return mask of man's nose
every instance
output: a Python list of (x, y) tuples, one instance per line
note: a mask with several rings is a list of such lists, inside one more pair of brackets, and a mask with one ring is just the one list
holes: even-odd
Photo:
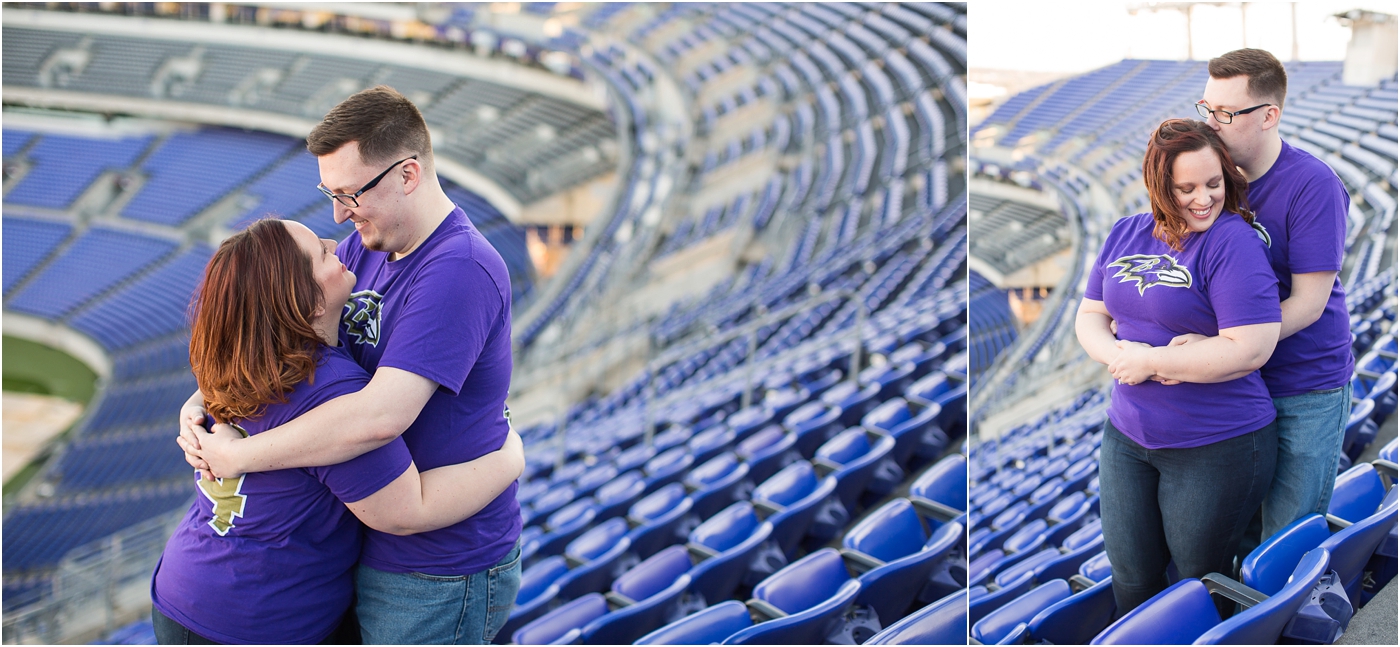
[(341, 224), (348, 220), (350, 213), (349, 208), (340, 203), (337, 199), (332, 201), (333, 209), (333, 219), (336, 224)]

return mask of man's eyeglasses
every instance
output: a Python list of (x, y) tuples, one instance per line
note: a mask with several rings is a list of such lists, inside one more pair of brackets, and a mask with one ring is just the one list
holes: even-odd
[(418, 155), (414, 155), (395, 162), (353, 194), (340, 194), (334, 193), (328, 189), (322, 184), (317, 184), (317, 189), (328, 197), (339, 202), (343, 205), (350, 208), (358, 208), (358, 203), (357, 198), (366, 192), (372, 189), (392, 170), (400, 164), (411, 159), (416, 160)]
[(1197, 111), (1201, 117), (1208, 120), (1213, 115), (1216, 121), (1222, 124), (1231, 124), (1234, 116), (1248, 114), (1260, 108), (1274, 105), (1266, 103), (1238, 111), (1212, 110), (1204, 100), (1196, 102), (1195, 106)]

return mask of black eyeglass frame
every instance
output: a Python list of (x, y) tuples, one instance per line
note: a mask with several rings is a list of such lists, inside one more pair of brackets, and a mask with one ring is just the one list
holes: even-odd
[[(1232, 121), (1234, 116), (1248, 114), (1260, 108), (1275, 105), (1270, 103), (1261, 104), (1256, 106), (1233, 112), (1229, 111), (1213, 109), (1202, 99), (1194, 104), (1199, 115), (1204, 119), (1209, 119), (1213, 117), (1219, 123), (1229, 125)], [(1222, 120), (1221, 115), (1225, 116)]]
[(409, 160), (415, 160), (419, 157), (416, 154), (395, 162), (353, 194), (333, 193), (322, 184), (318, 184), (316, 188), (329, 198), (349, 208), (357, 208), (359, 196), (372, 189), (392, 170), (400, 164)]

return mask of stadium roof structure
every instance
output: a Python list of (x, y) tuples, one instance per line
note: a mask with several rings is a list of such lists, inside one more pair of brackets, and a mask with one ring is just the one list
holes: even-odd
[(617, 131), (607, 110), (607, 91), (602, 85), (503, 61), (418, 44), (252, 26), (6, 8), (4, 31), (4, 100), (6, 104), (126, 114), (262, 129), (302, 138), (328, 109), (353, 92), (380, 84), (391, 85), (418, 103), (433, 133), (442, 175), (483, 196), (512, 220), (519, 216), (521, 207), (616, 169)]

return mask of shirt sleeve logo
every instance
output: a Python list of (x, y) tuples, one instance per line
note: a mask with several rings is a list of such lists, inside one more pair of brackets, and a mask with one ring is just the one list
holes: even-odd
[(1265, 244), (1267, 248), (1271, 248), (1271, 237), (1264, 225), (1256, 220), (1255, 222), (1251, 223), (1252, 228), (1254, 229), (1256, 234)]
[(1192, 286), (1192, 277), (1189, 269), (1179, 263), (1169, 255), (1150, 255), (1137, 254), (1122, 257), (1107, 265), (1121, 269), (1113, 276), (1120, 279), (1120, 283), (1135, 281), (1141, 297), (1147, 288), (1158, 286), (1188, 288)]
[(341, 322), (349, 338), (358, 344), (367, 344), (377, 347), (380, 335), (383, 296), (372, 290), (365, 290), (352, 293), (345, 307)]
[[(213, 481), (205, 480), (196, 476), (198, 489), (213, 504), (212, 517), (207, 524), (220, 536), (226, 536), (235, 526), (234, 519), (244, 517), (248, 497), (240, 492), (246, 478), (246, 474), (234, 479), (217, 479)], [(242, 428), (235, 425), (236, 429), (246, 438), (248, 434)]]

